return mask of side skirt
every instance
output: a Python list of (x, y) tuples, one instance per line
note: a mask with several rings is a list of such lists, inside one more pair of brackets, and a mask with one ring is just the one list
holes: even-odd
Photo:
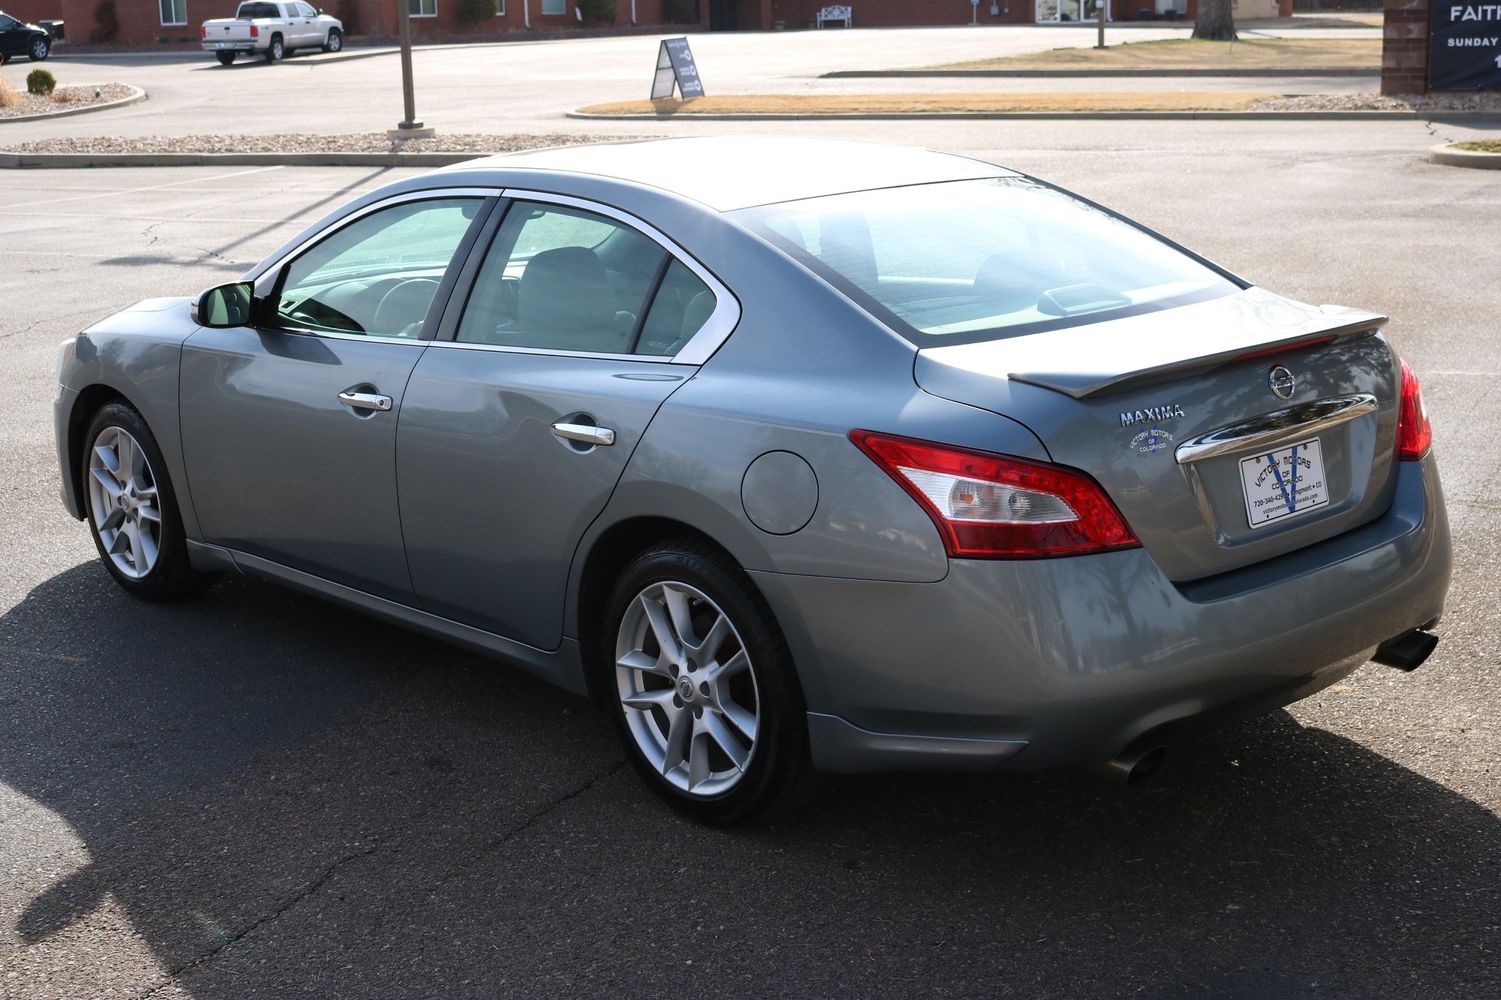
[(557, 650), (546, 651), (482, 630), (354, 589), (260, 557), (214, 545), (189, 539), (187, 545), (192, 566), (204, 571), (232, 571), (263, 578), (355, 609), (472, 650), (510, 661), (545, 680), (575, 694), (587, 697), (588, 693), (577, 640), (565, 636)]

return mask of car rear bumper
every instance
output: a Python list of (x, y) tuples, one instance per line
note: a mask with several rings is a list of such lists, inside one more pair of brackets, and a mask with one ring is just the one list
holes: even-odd
[(1436, 467), (1431, 456), (1420, 463), (1400, 463), (1393, 504), (1373, 522), (1286, 556), (1192, 584), (1174, 585), (1142, 549), (1075, 558), (1028, 561), (953, 560), (947, 578), (932, 584), (889, 583), (763, 573), (753, 574), (787, 633), (807, 698), (815, 763), (833, 772), (934, 767), (1034, 769), (1106, 761), (1142, 739), (1189, 723), (1272, 710), (1330, 685), (1365, 662), (1380, 642), (1440, 617), (1451, 571), (1449, 532)]

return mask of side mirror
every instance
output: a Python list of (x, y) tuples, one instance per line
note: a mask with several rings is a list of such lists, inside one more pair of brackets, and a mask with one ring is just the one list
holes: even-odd
[(237, 282), (212, 288), (202, 293), (193, 308), (193, 319), (200, 326), (211, 328), (229, 328), (247, 325), (251, 321), (253, 288), (250, 282)]

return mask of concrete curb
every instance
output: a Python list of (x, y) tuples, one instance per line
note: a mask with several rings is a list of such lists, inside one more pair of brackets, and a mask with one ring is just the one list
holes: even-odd
[(936, 113), (914, 112), (828, 114), (815, 113), (795, 114), (682, 114), (672, 115), (638, 114), (607, 115), (570, 111), (564, 117), (582, 120), (648, 122), (690, 121), (927, 120), (1271, 120), (1298, 121), (1433, 121), (1456, 122), (1501, 120), (1501, 111), (1414, 112), (1410, 111), (1227, 111), (999, 112), (948, 112)]
[[(126, 97), (102, 103), (67, 107), (59, 111), (15, 117), (0, 117), (0, 126), (49, 120), (56, 118), (108, 110), (144, 101), (148, 96), (145, 91), (132, 85), (124, 84), (134, 92)], [(91, 86), (74, 84), (69, 87)]]
[(1472, 168), (1501, 170), (1501, 153), (1494, 153), (1456, 149), (1447, 143), (1431, 147), (1428, 157), (1429, 161), (1438, 164)]
[(153, 154), (21, 153), (0, 151), (0, 169), (127, 167), (190, 166), (366, 166), (436, 168), (496, 154), (483, 152), (358, 153), (352, 152), (298, 153), (160, 153)]
[(987, 70), (909, 70), (873, 71), (860, 70), (832, 71), (819, 75), (826, 79), (885, 78), (1151, 78), (1159, 77), (1254, 78), (1379, 77), (1381, 70), (1377, 68), (1318, 68), (1295, 70), (1250, 68), (1242, 69), (1192, 69), (1188, 68), (1095, 70), (1080, 69), (1039, 70), (1033, 69)]

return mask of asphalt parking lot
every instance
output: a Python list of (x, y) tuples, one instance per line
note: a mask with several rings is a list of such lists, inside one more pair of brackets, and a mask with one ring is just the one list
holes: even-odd
[(1413, 676), (1372, 665), (1305, 703), (1183, 746), (1159, 786), (1135, 793), (1076, 772), (1003, 777), (892, 776), (830, 782), (812, 808), (764, 829), (722, 832), (684, 823), (645, 794), (598, 711), (504, 666), (257, 582), (229, 579), (204, 599), (164, 608), (130, 601), (95, 563), (87, 533), (59, 507), (49, 419), (56, 342), (141, 296), (189, 293), (240, 271), (324, 211), (400, 171), (274, 168), (6, 172), (0, 176), (0, 501), (0, 997), (566, 996), (1481, 997), (1501, 995), (1501, 671), (1501, 531), (1496, 252), (1501, 190), (1491, 172), (1432, 167), (1421, 156), (1435, 138), (1423, 123), (992, 123), (779, 126), (973, 152), (1041, 175), (1125, 211), (1264, 285), (1312, 301), (1360, 304), (1391, 313), (1390, 337), (1423, 376), (1455, 533), (1457, 569), (1439, 652)]

